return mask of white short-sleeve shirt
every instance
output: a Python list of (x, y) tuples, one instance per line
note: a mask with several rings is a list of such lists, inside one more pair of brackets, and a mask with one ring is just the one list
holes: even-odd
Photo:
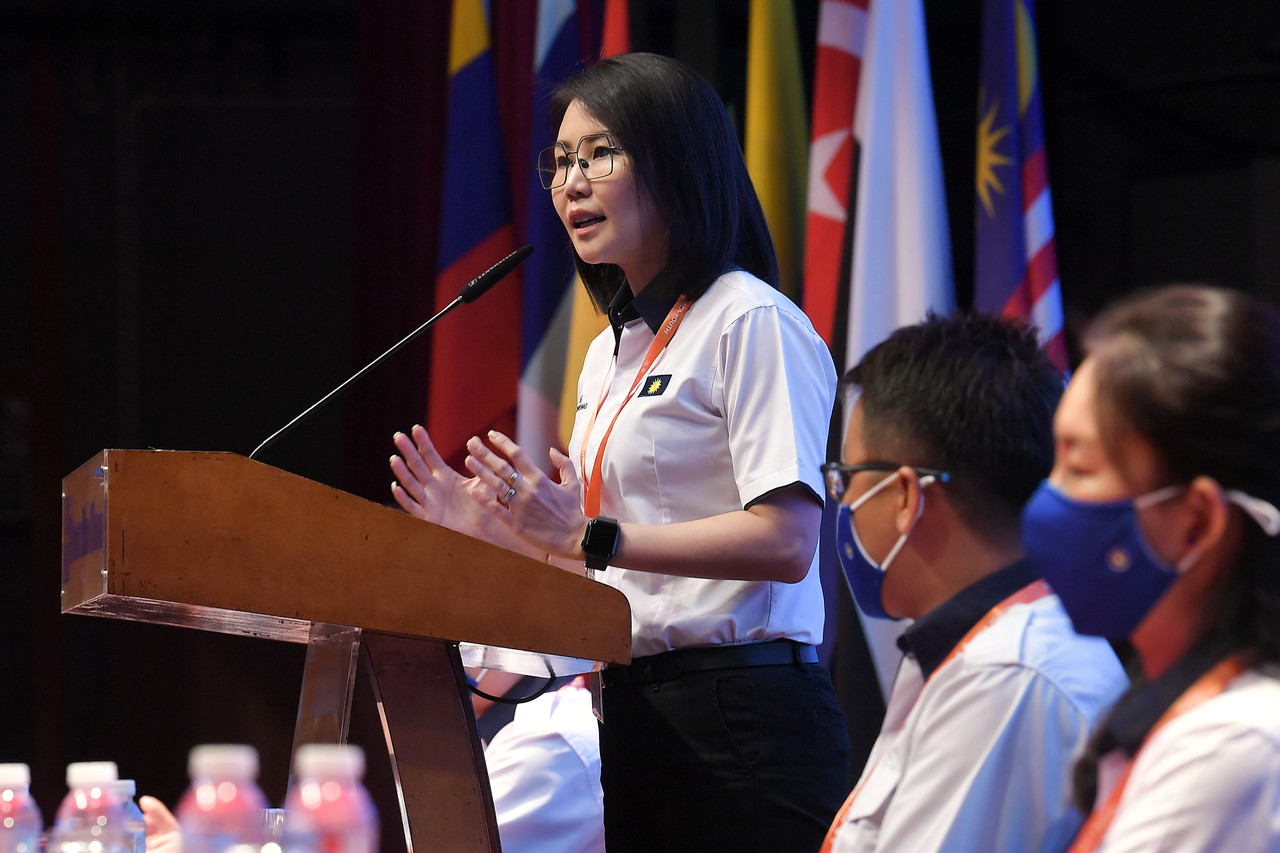
[(897, 853), (1057, 853), (1066, 849), (1084, 819), (1071, 803), (1071, 771), (1095, 725), (1128, 684), (1112, 649), (1102, 639), (1077, 636), (1056, 595), (1032, 603), (1013, 605), (925, 683), (919, 666), (910, 654), (904, 659), (891, 694), (883, 728), (864, 770), (858, 793), (836, 830), (832, 853)]
[(597, 724), (588, 689), (570, 685), (518, 706), (512, 721), (498, 732), (484, 752), (502, 847), (508, 853), (604, 853), (603, 795), (600, 782), (601, 765)]
[[(829, 353), (806, 316), (780, 292), (745, 271), (723, 274), (689, 309), (674, 337), (656, 360), (613, 428), (602, 463), (601, 514), (637, 524), (670, 524), (740, 510), (775, 491), (800, 483), (821, 500), (824, 494), (821, 472), (837, 377)], [(808, 574), (799, 584), (714, 580), (635, 571), (614, 565), (596, 577), (625, 593), (632, 608), (632, 655), (638, 657), (681, 647), (785, 638), (817, 644), (822, 638), (823, 606), (816, 552)], [(586, 427), (603, 387), (608, 388), (586, 446), (585, 483), (608, 426), (621, 407), (655, 335), (645, 321), (638, 318), (622, 326), (614, 361), (615, 331), (607, 329), (590, 345), (578, 383), (578, 412), (570, 445), (570, 459), (578, 466)]]
[[(1176, 717), (1154, 733), (1136, 757), (1113, 819), (1096, 853), (1133, 853), (1156, 850), (1166, 853), (1198, 853), (1202, 851), (1250, 851), (1254, 853), (1280, 853), (1280, 672), (1246, 671), (1217, 696)], [(1107, 801), (1117, 773), (1104, 778), (1101, 764), (1097, 804)]]

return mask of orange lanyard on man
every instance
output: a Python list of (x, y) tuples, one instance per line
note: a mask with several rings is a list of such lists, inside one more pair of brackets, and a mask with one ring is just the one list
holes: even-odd
[[(681, 296), (669, 312), (651, 344), (626, 396), (609, 425), (596, 452), (593, 465), (584, 485), (584, 514), (592, 519), (599, 515), (602, 486), (602, 462), (607, 442), (622, 410), (634, 395), (658, 356), (670, 342), (692, 303), (685, 296)], [(602, 384), (595, 407), (591, 414), (583, 434), (580, 450), (580, 471), (585, 475), (587, 470), (586, 461), (587, 444), (611, 382), (608, 376)]]
[[(1011, 607), (1018, 604), (1030, 604), (1050, 594), (1051, 590), (1043, 580), (1038, 580), (1024, 587), (994, 606), (967, 632), (925, 682), (917, 696), (917, 701), (934, 677), (945, 667), (956, 658), (973, 639), (996, 622)], [(873, 775), (876, 765), (872, 765), (853, 790), (837, 813), (820, 849), (820, 853), (831, 853), (838, 831), (866, 781)], [(903, 725), (909, 715), (909, 711), (903, 715)]]
[(1158, 730), (1174, 718), (1200, 705), (1223, 692), (1246, 668), (1243, 658), (1239, 655), (1233, 655), (1219, 662), (1193, 684), (1170, 706), (1144, 738), (1141, 745), (1103, 805), (1093, 809), (1067, 853), (1091, 853), (1098, 847), (1114, 819), (1123, 792), (1134, 764), (1142, 750)]

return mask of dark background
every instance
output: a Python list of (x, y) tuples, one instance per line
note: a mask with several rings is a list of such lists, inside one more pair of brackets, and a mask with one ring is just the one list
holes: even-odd
[[(37, 799), (51, 820), (68, 760), (112, 759), (146, 791), (173, 802), (185, 784), (185, 753), (197, 742), (238, 741), (259, 747), (268, 797), (282, 801), (302, 658), (302, 647), (58, 613), (59, 480), (105, 446), (249, 451), (264, 438), (426, 317), (435, 252), (433, 222), (449, 5), (441, 0), (64, 0), (0, 1), (0, 635), (0, 760), (30, 763)], [(1207, 280), (1280, 298), (1280, 4), (1265, 0), (1193, 4), (1042, 1), (1038, 11), (1045, 114), (1059, 263), (1070, 335), (1106, 302), (1138, 286), (1172, 280)], [(385, 500), (391, 432), (422, 420), (426, 352), (419, 343), (271, 449), (263, 461), (376, 500)], [(960, 303), (972, 293), (973, 171), (980, 3), (975, 0), (925, 0)], [(632, 46), (681, 56), (703, 69), (741, 119), (746, 39), (746, 2), (632, 2)], [(796, 7), (809, 74), (818, 2), (801, 0)], [(496, 62), (528, 61), (498, 35)], [(515, 14), (516, 0), (493, 0), (497, 15)]]

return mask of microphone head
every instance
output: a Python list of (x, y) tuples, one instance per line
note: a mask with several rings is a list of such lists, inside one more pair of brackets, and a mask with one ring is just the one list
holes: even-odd
[(525, 245), (508, 255), (461, 288), (458, 297), (463, 303), (470, 303), (477, 299), (531, 255), (535, 248), (531, 245)]

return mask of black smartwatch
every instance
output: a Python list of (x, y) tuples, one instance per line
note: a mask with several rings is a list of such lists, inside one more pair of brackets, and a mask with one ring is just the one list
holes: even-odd
[(620, 528), (616, 519), (599, 516), (589, 520), (581, 544), (584, 554), (586, 567), (591, 570), (598, 571), (606, 569), (617, 551), (620, 541)]

